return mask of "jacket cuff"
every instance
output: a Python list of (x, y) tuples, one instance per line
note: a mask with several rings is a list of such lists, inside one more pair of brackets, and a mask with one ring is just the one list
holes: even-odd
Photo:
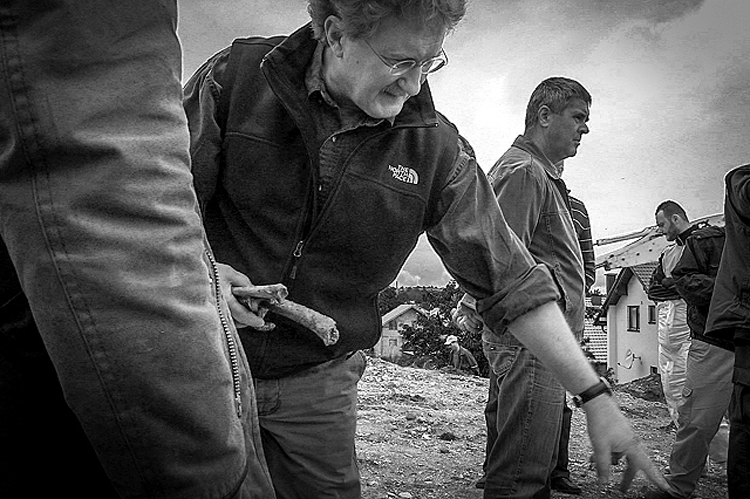
[(506, 288), (492, 296), (477, 301), (477, 309), (487, 326), (496, 334), (502, 334), (510, 323), (526, 313), (550, 301), (558, 301), (561, 296), (548, 268), (542, 264), (538, 264), (514, 281)]

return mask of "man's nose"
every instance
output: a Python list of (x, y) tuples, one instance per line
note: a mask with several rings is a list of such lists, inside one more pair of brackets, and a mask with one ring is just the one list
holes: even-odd
[(427, 77), (421, 73), (421, 67), (418, 65), (400, 77), (399, 81), (400, 83), (400, 87), (412, 97), (419, 94), (423, 82)]

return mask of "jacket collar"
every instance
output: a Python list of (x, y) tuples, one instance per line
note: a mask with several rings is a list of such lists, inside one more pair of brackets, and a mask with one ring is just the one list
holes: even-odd
[[(318, 42), (314, 37), (310, 22), (297, 30), (272, 49), (264, 58), (261, 65), (269, 83), (283, 101), (298, 100), (303, 96), (307, 97), (309, 89), (306, 85), (307, 70), (315, 55)], [(428, 82), (424, 81), (419, 94), (407, 100), (400, 114), (395, 118), (394, 125), (415, 126), (436, 126), (438, 122)]]
[(687, 229), (678, 235), (676, 239), (676, 243), (681, 246), (684, 245), (686, 240), (693, 232), (699, 228), (699, 224), (693, 224)]
[(559, 163), (559, 166), (552, 163), (547, 157), (532, 140), (523, 135), (519, 135), (514, 141), (513, 146), (517, 147), (534, 156), (542, 165), (549, 176), (556, 180), (561, 180), (563, 170), (562, 163)]

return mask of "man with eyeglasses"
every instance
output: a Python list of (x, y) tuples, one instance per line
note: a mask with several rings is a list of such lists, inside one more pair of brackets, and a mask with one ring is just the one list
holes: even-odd
[[(223, 287), (237, 325), (255, 325), (259, 319), (232, 295), (235, 287), (283, 283), (289, 291), (288, 298), (334, 318), (341, 336), (336, 344), (326, 347), (308, 329), (274, 314), (265, 316), (277, 326), (270, 331), (242, 327), (239, 333), (255, 379), (263, 448), (278, 498), (359, 498), (361, 492), (355, 450), (357, 384), (366, 365), (361, 351), (375, 344), (381, 331), (376, 298), (393, 281), (423, 231), (459, 284), (479, 299), (479, 310), (490, 327), (518, 335), (553, 366), (564, 384), (575, 394), (600, 385), (572, 336), (557, 338), (565, 323), (554, 304), (560, 295), (546, 267), (536, 264), (506, 224), (470, 146), (434, 107), (426, 77), (447, 64), (442, 42), (465, 14), (465, 0), (405, 1), (310, 0), (307, 7), (313, 21), (287, 37), (240, 39), (207, 61), (186, 84), (184, 102), (189, 124), (195, 184), (209, 240), (222, 266)], [(660, 479), (609, 396), (591, 400), (592, 439), (600, 459), (602, 476), (607, 477), (610, 450), (628, 452), (635, 470), (646, 467), (654, 480)]]

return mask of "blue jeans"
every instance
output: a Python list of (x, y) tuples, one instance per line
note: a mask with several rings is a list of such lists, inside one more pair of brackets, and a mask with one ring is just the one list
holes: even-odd
[(483, 350), (491, 369), (491, 388), (485, 415), (488, 424), (494, 423), (494, 431), (488, 431), (488, 441), (485, 465), (485, 480), (484, 499), (511, 498), (550, 498), (550, 475), (556, 461), (565, 394), (563, 387), (556, 381), (551, 372), (510, 334), (498, 336), (486, 330), (483, 333)]
[(263, 446), (278, 499), (359, 499), (361, 495), (360, 479), (355, 450), (357, 386), (366, 366), (365, 357), (360, 351), (329, 361), (294, 375), (276, 379), (255, 379)]
[[(73, 441), (68, 456), (90, 445), (102, 463), (81, 466), (73, 459), (46, 462), (46, 446), (39, 446), (36, 460), (11, 473), (1, 468), (0, 496), (17, 497), (12, 492), (23, 486), (23, 497), (93, 496), (86, 478), (104, 470), (120, 497), (204, 498), (270, 498), (273, 493), (261, 446), (252, 383), (244, 354), (217, 288), (211, 253), (206, 248), (189, 166), (188, 133), (181, 101), (181, 54), (176, 32), (176, 1), (168, 0), (105, 1), (101, 0), (7, 0), (0, 5), (0, 236), (42, 342), (38, 367), (49, 376), (28, 377), (21, 369), (0, 381), (0, 414), (13, 418), (16, 434), (3, 434), (0, 449), (4, 461), (13, 461), (13, 447), (26, 438), (44, 442), (45, 432), (69, 431)], [(51, 416), (42, 427), (34, 410), (63, 404), (68, 418)], [(49, 476), (62, 470), (70, 474), (67, 489)], [(33, 405), (23, 404), (30, 392), (44, 399)]]

